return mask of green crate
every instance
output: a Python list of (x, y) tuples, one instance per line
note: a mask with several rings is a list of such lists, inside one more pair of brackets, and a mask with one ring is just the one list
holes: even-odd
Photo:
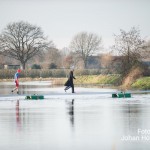
[(118, 97), (117, 93), (113, 93), (112, 96), (112, 98), (117, 98)]
[(39, 99), (44, 99), (44, 97), (45, 96), (41, 95), (40, 94)]
[(112, 98), (118, 98), (116, 97), (121, 98), (131, 98), (131, 93), (124, 93), (120, 92), (122, 93), (117, 93), (119, 94), (115, 93), (112, 94)]
[(123, 95), (127, 98), (131, 98), (131, 93), (126, 93)]
[(124, 96), (124, 94), (122, 93), (118, 93), (118, 98), (123, 98)]
[(31, 96), (26, 96), (25, 99), (31, 99)]
[(40, 99), (44, 99), (44, 96), (42, 95), (31, 95), (31, 99), (35, 100)]

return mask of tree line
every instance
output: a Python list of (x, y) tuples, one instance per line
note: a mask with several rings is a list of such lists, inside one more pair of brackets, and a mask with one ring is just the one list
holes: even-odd
[[(38, 67), (37, 64), (42, 64), (43, 68), (68, 68), (72, 65), (81, 68), (87, 69), (90, 61), (89, 61), (92, 56), (99, 56), (100, 53), (105, 50), (102, 45), (103, 45), (102, 41), (102, 37), (99, 37), (96, 33), (81, 32), (75, 35), (72, 39), (69, 47), (64, 48), (60, 50), (55, 47), (53, 41), (48, 41), (41, 28), (37, 26), (23, 21), (19, 21), (21, 22), (16, 22), (8, 24), (5, 29), (1, 32), (0, 37), (0, 50), (1, 60), (3, 63), (4, 57), (7, 58), (7, 61), (11, 61), (11, 63), (15, 60), (22, 65), (24, 70), (28, 64), (33, 64), (32, 67)], [(137, 66), (143, 67), (143, 59), (150, 59), (150, 42), (146, 41), (141, 38), (140, 31), (138, 28), (133, 27), (128, 31), (120, 29), (120, 34), (114, 35), (115, 43), (111, 48), (111, 52), (104, 54), (100, 56), (101, 66), (104, 66), (108, 72), (113, 69), (118, 73), (126, 75), (131, 69)]]

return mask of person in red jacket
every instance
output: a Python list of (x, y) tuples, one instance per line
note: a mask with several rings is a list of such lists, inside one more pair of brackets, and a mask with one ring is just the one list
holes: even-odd
[(16, 86), (12, 91), (12, 94), (16, 89), (18, 95), (19, 93), (19, 74), (21, 71), (22, 70), (18, 69), (14, 76), (14, 79)]

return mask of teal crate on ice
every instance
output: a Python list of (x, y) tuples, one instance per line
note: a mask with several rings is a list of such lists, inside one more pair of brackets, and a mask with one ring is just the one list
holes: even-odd
[(42, 95), (32, 95), (30, 96), (26, 96), (25, 100), (26, 99), (30, 99), (33, 100), (44, 99), (44, 96)]
[(114, 93), (112, 94), (112, 98), (131, 98), (131, 93), (124, 93), (120, 92), (122, 93)]

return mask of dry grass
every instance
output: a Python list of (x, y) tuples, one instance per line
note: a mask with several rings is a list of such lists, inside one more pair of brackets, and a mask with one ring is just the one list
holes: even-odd
[(136, 79), (140, 77), (142, 73), (142, 69), (138, 67), (134, 68), (133, 68), (125, 78), (124, 77), (123, 83), (121, 87), (121, 91), (122, 89), (123, 91), (129, 89), (131, 86), (133, 82), (135, 82)]

